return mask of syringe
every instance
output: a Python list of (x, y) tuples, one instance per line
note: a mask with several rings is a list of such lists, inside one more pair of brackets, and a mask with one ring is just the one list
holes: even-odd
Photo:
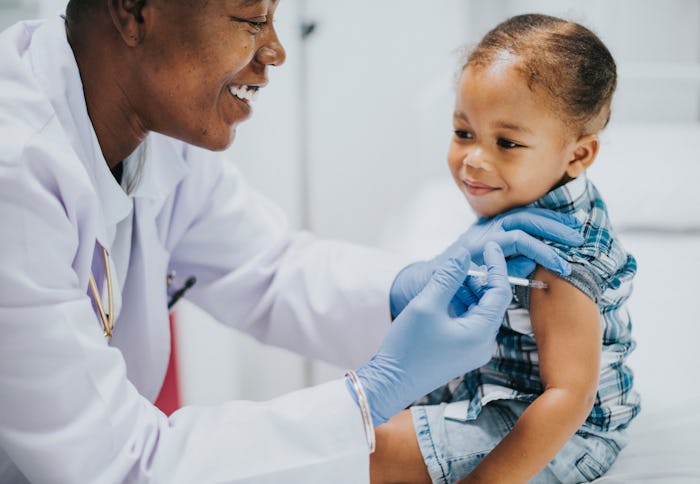
[[(509, 276), (508, 279), (511, 285), (525, 286), (526, 287), (541, 289), (545, 289), (548, 287), (546, 283), (542, 281), (538, 280), (515, 277)], [(472, 269), (468, 271), (468, 275), (478, 277), (485, 281), (488, 276), (486, 272)]]

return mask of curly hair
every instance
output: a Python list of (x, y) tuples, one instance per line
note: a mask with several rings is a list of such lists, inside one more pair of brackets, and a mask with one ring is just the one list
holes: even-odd
[(486, 34), (479, 44), (469, 53), (463, 68), (470, 66), (487, 67), (506, 52), (516, 57), (518, 61), (517, 67), (523, 74), (530, 89), (544, 88), (552, 105), (562, 116), (562, 120), (575, 129), (583, 133), (597, 132), (606, 126), (610, 118), (612, 97), (617, 85), (617, 73), (615, 61), (606, 46), (592, 31), (577, 23), (541, 14), (526, 14), (512, 17), (498, 25)]

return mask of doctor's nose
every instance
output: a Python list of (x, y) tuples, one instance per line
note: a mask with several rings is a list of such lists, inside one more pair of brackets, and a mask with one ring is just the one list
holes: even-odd
[(276, 33), (272, 27), (269, 33), (268, 33), (264, 43), (256, 52), (255, 57), (257, 61), (265, 66), (271, 65), (280, 66), (286, 61), (286, 52)]

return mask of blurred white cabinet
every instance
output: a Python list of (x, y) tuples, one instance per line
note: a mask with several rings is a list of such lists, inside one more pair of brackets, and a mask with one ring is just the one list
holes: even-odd
[(3, 30), (7, 27), (21, 20), (37, 17), (39, 8), (38, 0), (0, 0), (0, 30)]
[(425, 177), (445, 169), (447, 144), (451, 133), (452, 86), (459, 62), (459, 47), (463, 43), (470, 3), (460, 0), (444, 0), (437, 2), (394, 0), (356, 0), (352, 2), (320, 0), (308, 0), (306, 14), (317, 23), (316, 33), (307, 40), (309, 102), (304, 107), (308, 109), (310, 226), (320, 234), (374, 244), (379, 229), (388, 214), (399, 209)]

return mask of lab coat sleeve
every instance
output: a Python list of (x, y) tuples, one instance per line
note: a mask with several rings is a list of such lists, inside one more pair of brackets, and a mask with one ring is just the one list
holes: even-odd
[[(198, 207), (196, 220), (176, 235), (177, 243), (172, 252), (177, 274), (195, 274), (198, 280), (189, 297), (218, 320), (246, 331), (265, 343), (279, 346), (344, 367), (356, 367), (371, 357), (377, 350), (390, 324), (389, 289), (396, 275), (409, 261), (385, 251), (344, 242), (317, 238), (307, 233), (291, 233), (281, 210), (250, 187), (232, 163), (220, 159), (190, 160), (194, 172), (196, 166), (217, 166), (203, 178), (203, 170), (192, 174), (179, 190), (177, 204), (191, 208)], [(211, 157), (215, 155), (198, 151), (192, 157)]]
[(342, 380), (303, 390), (266, 403), (232, 402), (216, 406), (183, 408), (168, 418), (143, 397), (127, 379), (125, 363), (120, 350), (108, 346), (86, 292), (86, 273), (75, 260), (84, 244), (79, 244), (81, 231), (91, 231), (75, 224), (81, 210), (91, 210), (94, 200), (75, 200), (66, 188), (65, 177), (55, 177), (47, 167), (59, 162), (61, 155), (29, 150), (26, 162), (15, 164), (0, 159), (0, 212), (4, 218), (0, 230), (0, 378), (0, 447), (32, 483), (122, 482), (196, 483), (221, 482), (269, 483), (276, 482), (309, 483), (334, 482), (360, 483), (368, 481), (368, 451), (359, 412)]

